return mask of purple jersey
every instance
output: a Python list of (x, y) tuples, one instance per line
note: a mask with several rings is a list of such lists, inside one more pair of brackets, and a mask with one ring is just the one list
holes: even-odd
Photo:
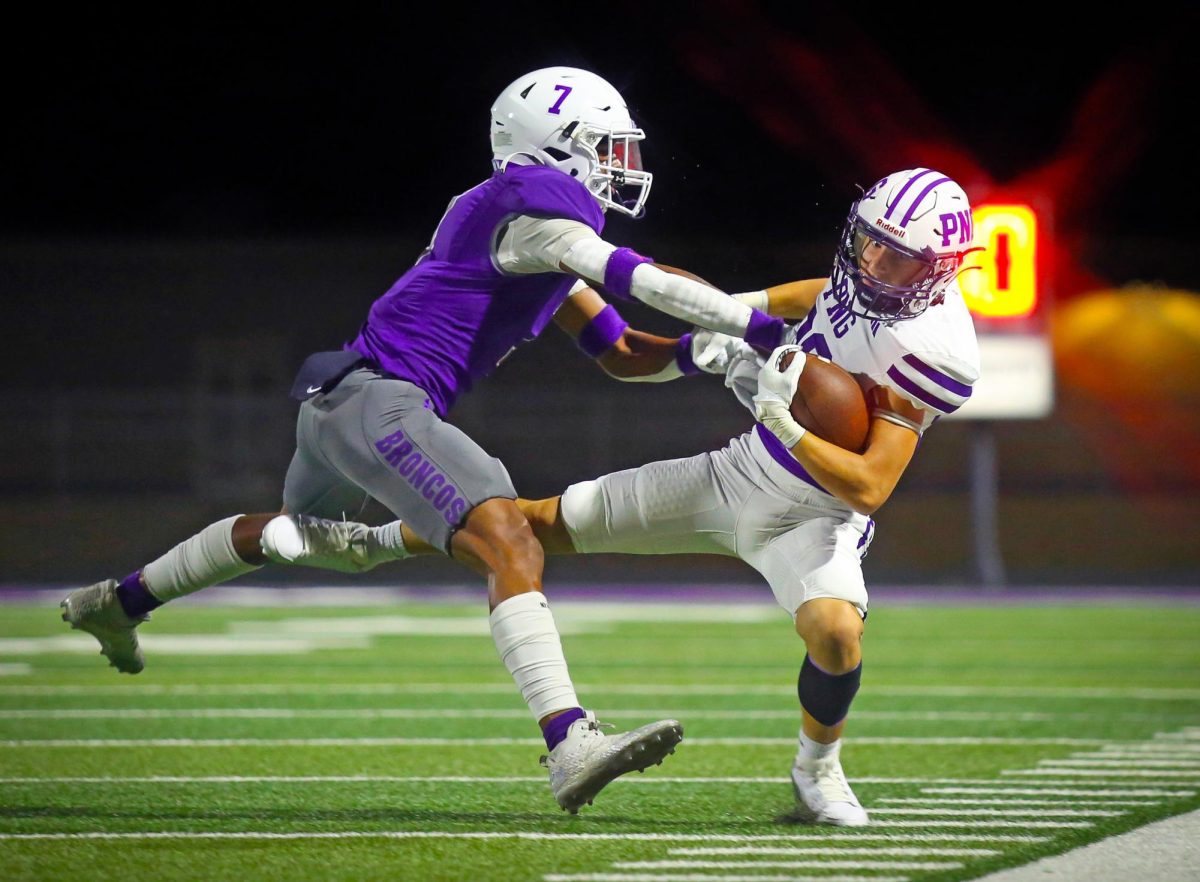
[(514, 347), (539, 335), (567, 296), (574, 278), (553, 272), (513, 276), (502, 273), (492, 261), (496, 232), (505, 221), (520, 215), (580, 221), (599, 233), (605, 219), (599, 203), (579, 181), (551, 167), (510, 165), (453, 201), (435, 232), (430, 249), (372, 307), (360, 333), (349, 347), (376, 361), (381, 368), (422, 388), (429, 396), (438, 415), (444, 417), (458, 396), (468, 391), (476, 380), (488, 375)]

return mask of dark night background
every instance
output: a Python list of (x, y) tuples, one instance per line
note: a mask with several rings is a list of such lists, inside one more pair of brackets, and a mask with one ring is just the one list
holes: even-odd
[[(9, 314), (1, 365), (13, 408), (0, 480), (14, 512), (43, 511), (47, 522), (68, 510), (83, 523), (113, 517), (147, 541), (113, 545), (111, 525), (83, 529), (96, 562), (145, 553), (203, 523), (207, 507), (191, 504), (193, 520), (169, 520), (138, 495), (163, 497), (162, 511), (188, 508), (187, 479), (133, 462), (154, 461), (153, 438), (121, 438), (120, 414), (98, 435), (74, 415), (71, 464), (54, 466), (39, 458), (58, 424), (40, 410), (39, 395), (61, 392), (68, 412), (86, 392), (179, 391), (207, 383), (201, 341), (213, 340), (218, 361), (247, 337), (278, 354), (260, 385), (273, 389), (307, 351), (338, 345), (423, 246), (449, 198), (489, 174), (488, 107), (500, 88), (525, 71), (557, 63), (592, 68), (621, 89), (648, 135), (643, 155), (656, 180), (644, 221), (610, 220), (607, 236), (738, 291), (825, 272), (854, 189), (902, 166), (929, 164), (957, 176), (975, 199), (1034, 193), (1053, 206), (1057, 251), (1052, 294), (1060, 307), (1089, 291), (1141, 281), (1187, 291), (1200, 290), (1196, 256), (1194, 13), (1144, 13), (1058, 20), (905, 22), (901, 28), (858, 12), (781, 3), (702, 2), (621, 9), (442, 5), (421, 12), (395, 5), (313, 13), (185, 8), (147, 17), (111, 8), (59, 15), (49, 8), (7, 35), (5, 139), (0, 150), (0, 280)], [(1194, 500), (1200, 467), (1141, 469), (1115, 453), (1091, 398), (1073, 398), (1067, 364), (1060, 417), (1033, 427), (1052, 451), (1088, 450), (1095, 466), (1054, 477), (1004, 468), (1005, 492), (1021, 498), (1065, 487), (1082, 498)], [(553, 366), (553, 381), (609, 390), (590, 365), (557, 337), (528, 346), (493, 378), (492, 401), (468, 412), (522, 485), (523, 466), (486, 436), (507, 413), (534, 412), (526, 393)], [(651, 455), (684, 455), (720, 443), (743, 417), (721, 399), (717, 417), (684, 444), (632, 448), (581, 466), (562, 450), (534, 493)], [(960, 426), (945, 431), (944, 461), (916, 477), (951, 501), (965, 491), (951, 465), (966, 443)], [(674, 392), (621, 389), (615, 407), (648, 427)], [(1059, 573), (1048, 553), (1024, 578), (1134, 580), (1138, 576), (1085, 565)], [(291, 445), (285, 418), (282, 431), (264, 421), (264, 459), (277, 488)], [(1000, 427), (1001, 461), (1030, 459), (1029, 425)], [(898, 580), (942, 578), (934, 562), (885, 563), (884, 574)], [(1175, 579), (1195, 569), (1196, 557), (1176, 549), (1152, 578)], [(29, 578), (15, 560), (17, 514), (9, 516), (3, 579)], [(635, 307), (631, 316), (645, 328), (678, 329)], [(71, 563), (56, 560), (43, 578), (79, 578)], [(269, 507), (278, 492), (253, 491), (249, 502)], [(142, 477), (121, 483), (115, 461)], [(587, 413), (586, 393), (570, 406)], [(161, 538), (147, 523), (169, 523)]]

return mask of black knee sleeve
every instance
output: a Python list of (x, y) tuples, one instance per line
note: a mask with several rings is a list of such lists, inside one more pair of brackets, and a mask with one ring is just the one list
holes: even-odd
[(860, 686), (862, 667), (861, 662), (854, 670), (838, 675), (829, 674), (814, 664), (806, 654), (798, 679), (798, 694), (801, 705), (812, 717), (825, 726), (835, 726), (846, 718), (851, 704)]

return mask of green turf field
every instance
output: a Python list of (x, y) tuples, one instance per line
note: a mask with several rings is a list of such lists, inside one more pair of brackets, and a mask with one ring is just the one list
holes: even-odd
[(968, 879), (1200, 806), (1200, 606), (889, 606), (878, 602), (868, 624), (863, 686), (847, 734), (843, 765), (875, 824), (847, 832), (781, 823), (793, 803), (788, 775), (798, 722), (794, 682), (803, 651), (785, 616), (771, 605), (562, 604), (555, 606), (580, 698), (623, 730), (668, 715), (683, 721), (686, 740), (661, 768), (613, 784), (575, 818), (557, 810), (537, 760), (545, 748), (495, 654), (482, 607), (457, 604), (343, 608), (246, 608), (179, 605), (159, 611), (143, 630), (149, 667), (135, 678), (107, 669), (86, 636), (67, 631), (53, 607), (5, 606), (0, 616), (0, 863), (4, 879), (571, 880)]

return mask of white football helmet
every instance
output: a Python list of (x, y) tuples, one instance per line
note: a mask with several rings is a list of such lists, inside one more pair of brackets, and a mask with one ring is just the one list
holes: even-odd
[[(835, 261), (835, 290), (845, 290), (849, 311), (861, 317), (889, 323), (916, 317), (944, 298), (946, 287), (958, 276), (965, 254), (972, 250), (973, 222), (969, 201), (963, 189), (949, 177), (931, 169), (917, 168), (891, 174), (874, 184), (850, 209)], [(838, 274), (847, 282), (842, 288)]]
[(588, 71), (566, 67), (553, 67), (530, 72), (505, 88), (491, 107), (491, 137), (494, 167), (502, 168), (511, 161), (520, 164), (534, 163), (554, 167), (580, 180), (603, 206), (637, 218), (643, 215), (653, 176), (642, 168), (639, 144), (646, 135), (633, 123), (624, 99), (610, 83)]

